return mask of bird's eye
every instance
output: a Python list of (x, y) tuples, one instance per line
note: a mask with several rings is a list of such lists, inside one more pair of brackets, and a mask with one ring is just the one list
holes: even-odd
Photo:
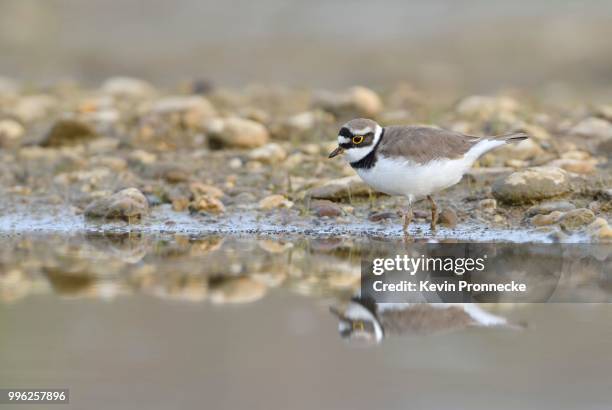
[(361, 144), (363, 142), (364, 138), (363, 136), (353, 136), (352, 141), (355, 145)]

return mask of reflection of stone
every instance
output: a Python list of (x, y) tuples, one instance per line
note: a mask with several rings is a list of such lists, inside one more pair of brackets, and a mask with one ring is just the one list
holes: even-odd
[(155, 295), (163, 298), (181, 300), (193, 302), (199, 302), (205, 300), (208, 293), (208, 284), (206, 278), (201, 275), (194, 276), (192, 275), (183, 275), (169, 274), (160, 278), (160, 283), (153, 285), (153, 292)]
[(233, 278), (223, 279), (219, 281), (213, 281), (210, 285), (210, 298), (213, 303), (221, 304), (230, 303), (249, 303), (260, 299), (265, 295), (267, 288), (264, 284), (249, 277), (241, 277), (237, 278)]
[(27, 279), (21, 270), (14, 269), (4, 272), (0, 272), (0, 301), (7, 302), (12, 302), (22, 298), (23, 297), (28, 294), (32, 283)]
[(353, 299), (343, 310), (333, 307), (329, 310), (339, 319), (338, 329), (342, 338), (352, 342), (371, 344), (380, 343), (383, 338), (393, 335), (421, 335), (444, 332), (462, 329), (473, 326), (511, 326), (505, 318), (494, 315), (484, 310), (478, 304), (453, 304), (403, 303), (375, 304), (365, 300)]
[(91, 234), (87, 235), (88, 242), (96, 247), (102, 253), (104, 257), (110, 257), (117, 258), (124, 262), (132, 264), (140, 262), (151, 249), (150, 239), (144, 238), (140, 235), (122, 233), (120, 234), (107, 233), (105, 234)]
[(55, 292), (62, 295), (71, 295), (69, 296), (81, 295), (91, 290), (97, 281), (94, 276), (86, 272), (76, 272), (70, 273), (60, 269), (54, 268), (45, 268), (44, 271), (48, 279), (50, 284)]

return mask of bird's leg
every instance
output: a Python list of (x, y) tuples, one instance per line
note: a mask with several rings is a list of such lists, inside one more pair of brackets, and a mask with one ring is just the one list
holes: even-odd
[(436, 230), (436, 226), (438, 217), (437, 207), (436, 203), (430, 195), (428, 195), (427, 198), (431, 205), (432, 216), (431, 217), (431, 230), (434, 231)]
[(403, 216), (403, 231), (406, 236), (409, 234), (408, 228), (413, 218), (412, 203), (413, 202), (409, 200), (408, 202), (408, 206), (407, 210), (404, 211)]

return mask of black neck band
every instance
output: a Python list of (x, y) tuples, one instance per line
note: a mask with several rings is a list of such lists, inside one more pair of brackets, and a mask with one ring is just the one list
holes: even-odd
[(352, 168), (357, 169), (357, 168), (364, 169), (368, 169), (373, 167), (377, 161), (376, 152), (378, 146), (382, 140), (385, 132), (385, 128), (382, 128), (381, 134), (378, 141), (371, 151), (364, 157), (358, 161), (352, 162), (350, 164)]

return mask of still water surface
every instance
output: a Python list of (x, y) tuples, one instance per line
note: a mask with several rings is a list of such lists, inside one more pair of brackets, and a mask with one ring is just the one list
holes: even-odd
[[(338, 319), (329, 308), (345, 309), (359, 287), (359, 264), (362, 252), (378, 245), (366, 240), (289, 238), (284, 241), (252, 238), (124, 237), (2, 237), (0, 251), (0, 386), (34, 388), (70, 388), (71, 408), (90, 409), (122, 408), (291, 409), (420, 409), (607, 409), (611, 408), (612, 362), (609, 352), (612, 339), (612, 304), (484, 304), (481, 309), (527, 327), (509, 326), (488, 327), (464, 325), (459, 316), (447, 315), (443, 318), (421, 309), (417, 327), (404, 326), (408, 319), (380, 322), (392, 327), (381, 340), (360, 341), (341, 337)], [(600, 294), (608, 294), (610, 284), (591, 271), (573, 281), (577, 287)]]

